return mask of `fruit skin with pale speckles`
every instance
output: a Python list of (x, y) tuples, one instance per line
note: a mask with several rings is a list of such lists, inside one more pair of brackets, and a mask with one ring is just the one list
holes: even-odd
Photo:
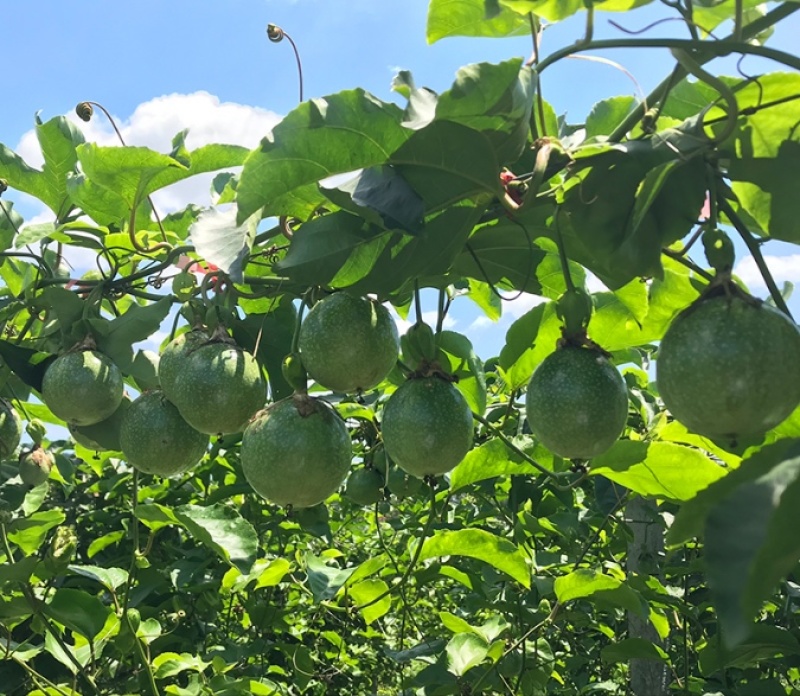
[(700, 300), (682, 312), (672, 323), (660, 343), (656, 366), (657, 386), (665, 405), (675, 418), (691, 430), (706, 437), (735, 440), (740, 437), (760, 435), (784, 421), (800, 403), (800, 331), (795, 323), (779, 310), (734, 290), (731, 294), (722, 294)]
[(132, 402), (130, 396), (124, 395), (119, 407), (108, 417), (98, 423), (88, 426), (79, 426), (70, 424), (68, 428), (70, 433), (77, 443), (89, 449), (97, 451), (120, 451), (120, 431), (124, 415)]
[(209, 442), (209, 436), (199, 432), (186, 423), (176, 408), (160, 390), (154, 390), (143, 394), (133, 402), (124, 414), (120, 432), (120, 443), (122, 451), (131, 465), (143, 473), (169, 477), (185, 472), (199, 462), (205, 453)]
[(97, 423), (111, 415), (119, 406), (122, 400), (124, 387), (122, 374), (117, 366), (106, 356), (94, 350), (80, 350), (66, 353), (57, 358), (47, 369), (43, 379), (41, 393), (43, 401), (54, 414), (69, 424), (78, 425), (91, 425)]
[(295, 394), (268, 407), (253, 420), (244, 432), (241, 448), (241, 463), (246, 479), (258, 494), (275, 504), (297, 508), (309, 508), (323, 502), (341, 486), (350, 468), (352, 453), (351, 439), (344, 422), (328, 403), (305, 394)]
[(158, 371), (161, 388), (168, 399), (171, 399), (174, 392), (177, 377), (185, 360), (194, 352), (209, 341), (209, 335), (201, 329), (193, 329), (177, 336), (165, 347), (160, 356)]
[(573, 346), (566, 346), (547, 356), (534, 371), (526, 392), (526, 417), (532, 433), (542, 444), (555, 454), (568, 459), (591, 459), (608, 450), (623, 432), (627, 418), (628, 408), (627, 390), (622, 376), (604, 354), (593, 348)]
[(405, 472), (420, 478), (445, 474), (458, 465), (471, 448), (473, 440), (473, 417), (469, 406), (464, 397), (452, 383), (436, 376), (409, 379), (390, 396), (384, 409), (381, 429), (386, 453)]
[(24, 484), (33, 487), (38, 486), (46, 482), (55, 463), (55, 459), (52, 453), (36, 444), (31, 451), (21, 453), (19, 464), (19, 475)]
[(243, 431), (252, 417), (262, 408), (266, 400), (266, 385), (259, 365), (252, 355), (238, 346), (226, 341), (211, 341), (194, 350), (184, 358), (175, 376), (175, 383), (168, 397), (176, 406), (185, 420), (195, 429), (206, 434), (229, 434)]
[(340, 292), (318, 302), (306, 316), (301, 326), (298, 338), (298, 348), (308, 375), (324, 388), (339, 392), (352, 392), (368, 390), (379, 384), (396, 364), (400, 345), (398, 332), (395, 324), (387, 309), (377, 302)]

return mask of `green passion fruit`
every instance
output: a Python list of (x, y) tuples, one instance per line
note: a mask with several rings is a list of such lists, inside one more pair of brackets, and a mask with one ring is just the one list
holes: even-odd
[(258, 494), (275, 504), (297, 508), (312, 507), (324, 501), (340, 487), (349, 471), (352, 455), (351, 440), (344, 422), (334, 410), (324, 401), (301, 394), (296, 394), (268, 407), (252, 421), (244, 432), (241, 448), (241, 462), (246, 479)]
[(384, 409), (382, 424), (383, 441), (387, 455), (404, 471), (419, 478), (447, 473), (459, 463), (471, 448), (473, 440), (473, 415), (464, 397), (453, 384), (437, 376), (409, 379), (390, 396)]
[(4, 459), (12, 455), (16, 450), (20, 443), (22, 435), (22, 423), (16, 411), (7, 400), (0, 398), (0, 459)]
[(314, 306), (301, 324), (298, 340), (298, 347), (304, 365), (310, 377), (323, 387), (338, 392), (351, 392), (368, 390), (380, 383), (396, 364), (400, 345), (397, 328), (388, 311), (380, 303), (340, 292), (323, 299)]
[(159, 389), (142, 394), (130, 405), (123, 416), (119, 436), (121, 449), (131, 466), (144, 473), (168, 477), (183, 473), (198, 463), (205, 453), (209, 442), (209, 437), (191, 427), (181, 416), (177, 409)]
[(696, 433), (709, 437), (735, 440), (743, 436), (759, 435), (781, 423), (800, 403), (800, 331), (795, 323), (781, 312), (735, 290), (731, 293), (701, 299), (676, 317), (660, 343), (656, 366), (657, 385), (665, 406), (677, 420)]
[(376, 470), (372, 468), (361, 468), (351, 473), (347, 480), (344, 493), (351, 500), (358, 505), (365, 506), (373, 505), (383, 498), (384, 477)]
[(55, 463), (55, 459), (52, 453), (45, 449), (39, 446), (35, 446), (32, 450), (25, 452), (20, 456), (19, 465), (19, 475), (24, 484), (33, 487), (41, 485), (48, 480), (51, 470)]
[(177, 377), (186, 358), (193, 352), (209, 341), (209, 335), (201, 329), (195, 329), (176, 336), (164, 349), (160, 356), (158, 374), (161, 388), (168, 399), (172, 400), (174, 396)]
[(68, 429), (71, 435), (76, 442), (84, 447), (98, 452), (105, 451), (121, 451), (120, 436), (121, 425), (125, 414), (133, 401), (126, 393), (119, 406), (110, 416), (96, 424), (85, 426), (69, 424)]
[(242, 432), (249, 421), (263, 406), (266, 400), (266, 385), (259, 365), (252, 355), (234, 344), (227, 342), (208, 342), (184, 357), (176, 374), (171, 399), (185, 420), (198, 431), (209, 434), (224, 434)]
[(593, 348), (566, 346), (549, 355), (535, 370), (528, 386), (526, 397), (526, 416), (533, 435), (553, 453), (568, 459), (590, 459), (608, 450), (621, 435), (626, 424), (628, 409), (627, 390), (622, 376), (604, 354)]
[(111, 415), (120, 405), (123, 395), (123, 376), (115, 364), (106, 356), (94, 350), (82, 350), (66, 353), (57, 358), (46, 370), (43, 380), (41, 393), (43, 401), (55, 415), (70, 424), (83, 426), (98, 423)]

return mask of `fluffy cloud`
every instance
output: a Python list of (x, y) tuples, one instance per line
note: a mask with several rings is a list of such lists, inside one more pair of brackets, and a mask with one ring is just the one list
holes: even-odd
[[(148, 147), (161, 152), (170, 151), (172, 138), (183, 129), (190, 130), (186, 139), (187, 147), (191, 150), (210, 143), (234, 144), (252, 148), (278, 123), (281, 117), (272, 111), (231, 102), (222, 102), (218, 97), (203, 91), (190, 94), (171, 94), (155, 98), (139, 105), (128, 118), (114, 117), (127, 145)], [(153, 200), (161, 214), (181, 209), (191, 202), (201, 205), (210, 204), (209, 187), (213, 174), (196, 176), (156, 193)], [(111, 126), (100, 111), (95, 108), (95, 114), (89, 123), (84, 123), (73, 112), (67, 116), (80, 127), (87, 140), (103, 145), (118, 145), (118, 140)], [(15, 150), (30, 164), (39, 168), (43, 162), (35, 133), (32, 129), (22, 137)]]
[[(765, 261), (772, 274), (779, 286), (786, 280), (795, 284), (800, 283), (800, 254), (790, 254), (782, 256), (772, 255), (765, 256)], [(762, 291), (767, 288), (752, 256), (747, 256), (736, 264), (734, 271), (752, 291)]]

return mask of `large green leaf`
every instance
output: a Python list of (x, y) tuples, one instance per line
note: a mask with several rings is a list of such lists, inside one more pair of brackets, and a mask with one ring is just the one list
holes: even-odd
[(19, 547), (23, 554), (28, 555), (35, 553), (45, 540), (49, 531), (64, 522), (67, 517), (62, 509), (54, 509), (36, 512), (27, 517), (14, 519), (8, 526), (8, 539)]
[(485, 199), (502, 194), (499, 176), (500, 165), (492, 143), (485, 134), (455, 122), (437, 120), (417, 131), (393, 152), (388, 160), (403, 176), (423, 199), (427, 212), (434, 212), (468, 198), (475, 198), (481, 193)]
[(696, 222), (706, 191), (706, 171), (702, 158), (697, 154), (710, 145), (697, 122), (690, 121), (678, 128), (662, 131), (651, 138), (600, 148), (577, 161), (567, 182), (557, 221), (569, 256), (595, 273), (613, 291), (639, 276), (662, 277), (661, 249), (684, 236)]
[(318, 190), (317, 183), (327, 177), (385, 163), (389, 157), (412, 133), (401, 125), (402, 111), (395, 105), (382, 102), (361, 89), (347, 91), (303, 103), (287, 115), (246, 159), (238, 188), (239, 221), (244, 220), (263, 208), (263, 215), (290, 215), (305, 219), (325, 198)]
[(45, 606), (45, 612), (49, 617), (57, 622), (91, 640), (101, 632), (111, 611), (110, 607), (104, 604), (95, 596), (81, 590), (62, 587), (55, 591), (51, 599)]
[(431, 0), (428, 5), (426, 36), (429, 44), (444, 38), (458, 36), (487, 37), (508, 37), (528, 34), (530, 30), (529, 22), (523, 17), (507, 9), (501, 8), (491, 16), (487, 16), (485, 0)]
[[(729, 650), (719, 639), (717, 635), (713, 637), (699, 654), (699, 666), (702, 674), (711, 675), (727, 667), (736, 667), (743, 669), (757, 665), (760, 661), (771, 660), (783, 656), (794, 656), (800, 654), (800, 644), (795, 636), (791, 632), (777, 626), (756, 623), (749, 638)], [(759, 690), (747, 692), (753, 696), (758, 696), (775, 693), (767, 690), (759, 679)]]
[(442, 331), (436, 335), (436, 345), (451, 357), (451, 371), (459, 378), (455, 385), (465, 398), (472, 411), (481, 415), (485, 412), (487, 403), (486, 380), (482, 362), (475, 352), (471, 342), (466, 336), (452, 331)]
[(452, 88), (439, 96), (435, 114), (436, 119), (456, 122), (483, 133), (487, 137), (495, 151), (499, 162), (504, 164), (516, 161), (522, 153), (528, 137), (533, 99), (533, 82), (531, 69), (526, 66), (520, 68), (521, 59), (516, 58), (496, 65), (485, 63), (468, 65), (459, 70)]
[(462, 676), (468, 671), (482, 662), (487, 656), (489, 649), (489, 644), (483, 637), (471, 632), (456, 633), (446, 646), (448, 670), (458, 677)]
[[(523, 15), (532, 13), (552, 22), (563, 20), (586, 8), (587, 4), (582, 0), (500, 0), (501, 4)], [(654, 0), (595, 0), (591, 3), (597, 10), (613, 12), (624, 12), (648, 4)]]
[(451, 473), (450, 490), (455, 491), (478, 481), (500, 476), (515, 475), (536, 475), (541, 472), (534, 467), (513, 451), (499, 438), (493, 438), (478, 447), (472, 449)]
[(591, 474), (603, 476), (641, 495), (662, 498), (674, 501), (687, 500), (725, 475), (726, 470), (696, 449), (669, 442), (648, 442), (621, 440), (616, 443), (605, 453), (595, 458), (592, 463)]
[[(753, 113), (737, 120), (734, 132), (722, 146), (729, 158), (728, 173), (733, 182), (733, 189), (747, 213), (761, 228), (762, 232), (775, 238), (796, 243), (800, 242), (800, 220), (796, 212), (796, 182), (800, 177), (800, 134), (797, 127), (797, 102), (793, 99), (800, 91), (800, 76), (796, 73), (772, 73), (761, 77), (735, 93), (740, 112), (746, 109), (755, 109)], [(758, 105), (774, 103), (769, 108), (757, 109)], [(708, 117), (715, 116), (713, 110)]]
[(639, 659), (669, 662), (669, 658), (666, 652), (660, 647), (648, 640), (641, 638), (628, 638), (607, 646), (601, 650), (601, 658), (603, 662), (610, 663), (627, 662), (632, 659)]
[(713, 595), (724, 643), (729, 649), (744, 641), (752, 631), (752, 621), (760, 606), (780, 579), (793, 568), (800, 558), (800, 539), (796, 533), (800, 520), (800, 444), (795, 440), (795, 446), (785, 453), (783, 461), (760, 477), (740, 485), (711, 509), (705, 528), (705, 547), (709, 586)]
[(38, 198), (59, 217), (63, 216), (70, 208), (66, 187), (67, 176), (75, 171), (77, 162), (76, 147), (84, 142), (83, 135), (75, 125), (63, 116), (58, 116), (44, 123), (36, 116), (35, 132), (44, 158), (44, 165), (41, 171), (26, 164), (20, 157), (4, 146), (0, 145), (0, 178), (6, 179), (9, 186)]
[(317, 602), (333, 599), (357, 568), (355, 567), (341, 569), (327, 564), (323, 559), (311, 553), (306, 553), (306, 571), (311, 592)]
[(526, 587), (530, 587), (530, 570), (525, 554), (513, 543), (484, 530), (474, 528), (438, 532), (424, 542), (420, 554), (420, 560), (442, 556), (464, 556), (483, 561), (509, 576)]
[(348, 590), (356, 606), (364, 606), (360, 610), (365, 622), (369, 625), (386, 614), (391, 608), (391, 597), (388, 591), (389, 587), (385, 581), (378, 579), (367, 579), (351, 585)]
[(252, 525), (230, 506), (222, 504), (217, 504), (209, 506), (183, 505), (174, 509), (175, 517), (192, 536), (215, 552), (225, 561), (236, 567), (245, 575), (249, 572), (255, 560), (258, 549), (258, 536)]
[[(4, 200), (0, 202), (0, 231), (0, 251), (5, 251), (11, 247), (17, 230), (22, 226), (24, 221), (21, 215), (12, 209), (14, 205), (13, 201), (6, 201)], [(0, 157), (2, 157), (2, 151), (0, 148)]]
[(579, 569), (555, 579), (554, 590), (559, 602), (563, 603), (578, 599), (585, 599), (607, 603), (624, 608), (643, 617), (648, 615), (647, 605), (640, 595), (628, 585), (620, 580), (604, 574), (588, 569)]
[(499, 357), (499, 364), (502, 369), (509, 388), (516, 391), (526, 385), (536, 367), (551, 353), (556, 349), (557, 342), (561, 336), (561, 322), (556, 314), (554, 301), (536, 306), (514, 322), (506, 333), (506, 341)]
[(191, 241), (199, 255), (206, 261), (215, 265), (230, 276), (233, 282), (243, 283), (243, 264), (255, 238), (257, 221), (254, 216), (237, 225), (237, 210), (235, 206), (224, 211), (214, 208), (203, 211), (193, 223), (190, 228)]

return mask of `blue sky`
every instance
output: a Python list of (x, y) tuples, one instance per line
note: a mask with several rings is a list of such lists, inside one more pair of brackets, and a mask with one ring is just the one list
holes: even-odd
[[(425, 40), (426, 0), (168, 0), (140, 0), (135, 3), (110, 3), (106, 0), (9, 2), (3, 9), (4, 96), (0, 124), (0, 141), (38, 164), (30, 129), (37, 110), (45, 120), (57, 114), (71, 113), (76, 103), (88, 99), (100, 101), (119, 119), (128, 143), (164, 149), (177, 131), (190, 127), (190, 147), (212, 140), (255, 146), (261, 136), (297, 103), (297, 76), (289, 42), (274, 44), (268, 41), (264, 30), (269, 22), (282, 26), (295, 40), (302, 54), (306, 97), (320, 96), (360, 85), (384, 100), (400, 99), (389, 88), (396, 69), (411, 69), (417, 83), (440, 91), (447, 88), (460, 65), (484, 61), (495, 62), (530, 53), (530, 39), (448, 39), (429, 46)], [(543, 92), (559, 113), (567, 112), (571, 121), (580, 121), (596, 100), (617, 94), (636, 94), (636, 88), (625, 75), (607, 66), (582, 60), (566, 60), (544, 73)], [(629, 68), (645, 93), (672, 67), (667, 51), (644, 52), (617, 51), (604, 54)], [(625, 16), (599, 14), (596, 36), (619, 36), (607, 21), (610, 17), (635, 30), (666, 14), (664, 6), (658, 3)], [(800, 255), (795, 247), (770, 243), (765, 252), (774, 256), (777, 277), (800, 280)], [(189, 201), (208, 204), (205, 180), (185, 185), (156, 199), (160, 208), (173, 210)], [(570, 21), (546, 30), (543, 48), (545, 53), (577, 40), (583, 32), (579, 22)], [(774, 36), (774, 45), (793, 51), (800, 31), (800, 18), (794, 17)], [(485, 358), (499, 349), (504, 331), (486, 330), (474, 336)], [(113, 143), (108, 126), (97, 117), (84, 129), (88, 138)], [(475, 315), (465, 301), (456, 310), (457, 329), (466, 330)], [(42, 212), (34, 203), (16, 198), (19, 211), (30, 218)], [(500, 325), (503, 329), (530, 304), (511, 305)], [(749, 58), (744, 67), (750, 73), (777, 68)], [(648, 35), (680, 34), (680, 26), (667, 23)], [(800, 315), (800, 300), (795, 296), (791, 306)], [(753, 285), (754, 292), (763, 296), (763, 286)], [(744, 259), (742, 272), (752, 269)]]

